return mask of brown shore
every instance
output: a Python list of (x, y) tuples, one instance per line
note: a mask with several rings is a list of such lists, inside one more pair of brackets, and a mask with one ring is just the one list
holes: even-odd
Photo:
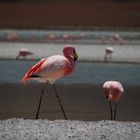
[(107, 1), (99, 0), (88, 0), (66, 1), (62, 0), (60, 1), (49, 1), (45, 2), (41, 1), (35, 2), (31, 1), (27, 2), (17, 1), (19, 2), (11, 2), (5, 3), (7, 2), (0, 3), (0, 28), (40, 28), (67, 27), (65, 28), (72, 27), (82, 27), (83, 29), (88, 27), (89, 28), (93, 27), (106, 28), (111, 28), (109, 27), (118, 28), (139, 28), (140, 26), (140, 2), (136, 0), (129, 1), (127, 0), (121, 1), (105, 0)]
[[(91, 121), (108, 120), (110, 119), (109, 114), (109, 110), (108, 105), (105, 99), (102, 95), (101, 85), (94, 86), (96, 85), (56, 85), (57, 89), (68, 118), (70, 120), (78, 120)], [(4, 83), (0, 85), (0, 119), (17, 118), (23, 118), (34, 119), (36, 111), (40, 93), (42, 86), (41, 84), (34, 83), (25, 85), (21, 84), (10, 84)], [(140, 121), (140, 104), (139, 100), (140, 94), (140, 86), (124, 86), (125, 93), (122, 99), (120, 100), (118, 109), (117, 120), (122, 121)], [(45, 88), (45, 93), (43, 99), (40, 113), (39, 118), (42, 119), (56, 120), (57, 119), (64, 119), (56, 98), (52, 92), (50, 84), (49, 86)]]

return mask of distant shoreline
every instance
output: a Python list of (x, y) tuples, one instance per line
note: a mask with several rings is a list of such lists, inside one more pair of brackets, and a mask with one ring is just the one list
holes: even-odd
[(63, 31), (68, 30), (66, 31), (71, 31), (75, 30), (80, 31), (133, 31), (138, 32), (140, 31), (140, 27), (118, 27), (120, 26), (116, 27), (105, 27), (101, 26), (103, 27), (97, 26), (87, 26), (89, 27), (81, 26), (56, 26), (40, 27), (1, 27), (0, 25), (0, 30), (14, 30), (12, 31), (17, 30), (23, 31), (21, 30), (26, 30), (30, 31), (31, 30), (42, 31), (46, 30), (50, 31), (48, 30), (53, 30), (58, 31), (56, 30), (60, 31), (59, 30)]
[[(107, 63), (112, 64), (110, 63), (123, 64), (140, 64), (140, 62), (138, 61), (114, 61), (106, 62), (102, 60), (78, 60), (78, 62), (89, 63)], [(35, 62), (40, 60), (42, 58), (29, 58), (25, 59), (21, 59), (16, 61), (35, 61)], [(0, 57), (0, 61), (4, 60), (9, 61), (14, 61), (17, 59), (13, 58), (6, 58)]]

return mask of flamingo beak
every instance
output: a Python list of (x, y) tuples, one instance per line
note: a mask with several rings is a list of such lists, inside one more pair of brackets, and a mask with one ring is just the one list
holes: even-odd
[(78, 56), (75, 52), (74, 56), (74, 60), (75, 62), (78, 58)]

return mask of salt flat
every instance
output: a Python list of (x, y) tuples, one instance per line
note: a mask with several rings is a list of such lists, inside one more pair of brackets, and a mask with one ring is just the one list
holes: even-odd
[[(78, 60), (83, 61), (99, 61), (104, 62), (105, 53), (105, 49), (109, 46), (113, 48), (114, 50), (114, 52), (112, 54), (112, 62), (125, 62), (140, 63), (140, 49), (139, 44), (132, 45), (132, 44), (115, 45), (101, 44), (74, 44), (72, 43), (76, 49), (78, 54)], [(0, 58), (3, 59), (15, 59), (20, 49), (25, 48), (27, 48), (35, 54), (28, 57), (26, 58), (29, 59), (39, 59), (50, 56), (51, 55), (57, 54), (61, 54), (63, 53), (63, 49), (66, 44), (58, 44), (34, 43), (18, 43), (12, 42), (14, 43), (1, 42), (0, 45)]]

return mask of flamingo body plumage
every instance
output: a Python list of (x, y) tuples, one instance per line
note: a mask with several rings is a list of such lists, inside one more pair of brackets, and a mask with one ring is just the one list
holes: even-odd
[[(65, 56), (61, 55), (54, 55), (47, 58), (45, 58), (41, 60), (28, 71), (23, 78), (23, 82), (25, 82), (30, 79), (40, 80), (38, 81), (42, 82), (46, 82), (48, 81), (52, 84), (57, 80), (72, 73), (74, 69), (75, 64), (74, 61), (75, 57), (77, 57), (77, 54), (72, 53), (70, 57), (70, 55), (69, 54), (65, 53), (64, 53)], [(68, 49), (67, 47), (68, 51), (70, 48)], [(72, 58), (71, 56), (72, 56), (74, 57)], [(74, 47), (73, 49), (75, 50)]]
[(55, 56), (51, 56), (45, 59), (45, 58), (40, 61), (36, 66), (38, 66), (35, 68), (36, 67), (32, 67), (36, 69), (34, 69), (32, 72), (27, 73), (28, 77), (27, 75), (28, 78), (23, 78), (23, 82), (24, 81), (31, 79), (35, 79), (40, 81), (41, 82), (45, 82), (49, 81), (52, 84), (57, 80), (63, 77), (64, 76), (68, 75), (73, 72), (73, 67), (72, 65), (66, 57), (59, 55), (53, 55)]
[[(121, 83), (117, 81), (108, 81), (104, 83), (103, 86), (103, 92), (106, 98), (109, 103), (110, 110), (111, 116), (111, 120), (112, 120), (114, 119), (115, 121), (117, 109), (117, 105), (120, 99), (123, 95), (124, 91), (123, 87)], [(115, 103), (114, 116), (113, 115), (113, 111), (111, 102), (114, 102)]]

